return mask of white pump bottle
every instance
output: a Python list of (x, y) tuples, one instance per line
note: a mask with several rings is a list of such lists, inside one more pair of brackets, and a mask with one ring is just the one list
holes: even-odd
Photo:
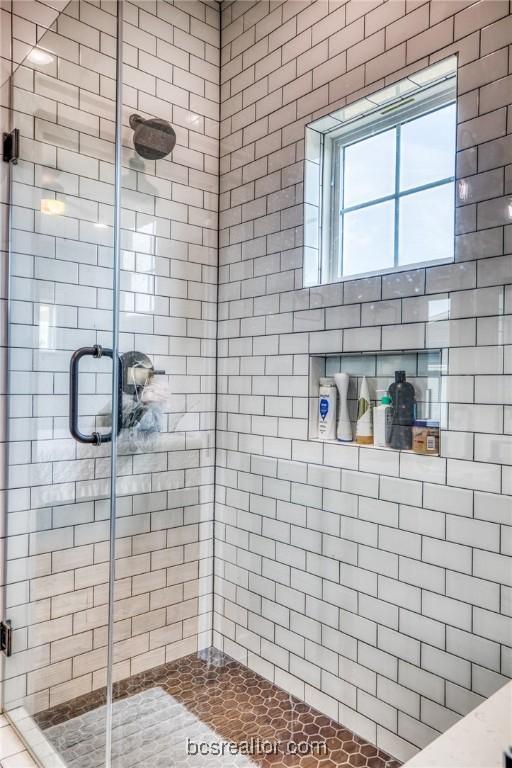
[(349, 416), (348, 403), (349, 373), (335, 373), (334, 378), (339, 395), (337, 433), (337, 440), (345, 442), (351, 442), (353, 438), (351, 421)]

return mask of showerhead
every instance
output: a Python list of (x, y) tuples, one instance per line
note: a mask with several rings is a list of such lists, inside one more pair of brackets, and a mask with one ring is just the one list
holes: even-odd
[(176, 135), (174, 130), (168, 121), (158, 118), (145, 119), (136, 114), (131, 114), (129, 121), (130, 125), (134, 132), (133, 140), (135, 149), (140, 156), (145, 159), (154, 160), (161, 159), (167, 156), (173, 150), (176, 143)]

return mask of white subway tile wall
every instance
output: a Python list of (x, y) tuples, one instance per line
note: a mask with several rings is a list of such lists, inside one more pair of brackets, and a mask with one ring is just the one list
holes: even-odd
[[(12, 18), (15, 56), (13, 124), (21, 129), (21, 161), (13, 168), (10, 442), (6, 608), (14, 626), (14, 653), (5, 666), (5, 701), (8, 708), (21, 704), (36, 712), (106, 684), (110, 449), (75, 444), (68, 430), (68, 367), (72, 350), (97, 343), (111, 347), (116, 5), (112, 2), (54, 2), (50, 6), (32, 1), (15, 4)], [(149, 355), (156, 369), (164, 369), (172, 397), (164, 410), (162, 434), (136, 449), (122, 441), (118, 460), (114, 678), (124, 678), (211, 644), (216, 334), (220, 12), (216, 1), (160, 2), (124, 2), (123, 168), (120, 351), (138, 350)], [(128, 117), (134, 112), (171, 121), (178, 139), (173, 155), (158, 161), (142, 160), (134, 151)], [(98, 414), (110, 409), (109, 365), (82, 361), (80, 404), (82, 431), (92, 431)], [(40, 212), (42, 199), (58, 207), (54, 216)], [(8, 28), (10, 5), (2, 5), (2, 35)], [(2, 122), (7, 118), (8, 90), (2, 89)], [(5, 209), (9, 191), (3, 182), (0, 201)], [(3, 218), (2, 249), (7, 235)]]
[[(223, 0), (222, 7), (218, 411), (214, 645), (331, 715), (399, 758), (406, 759), (511, 677), (512, 615), (510, 608), (512, 493), (511, 347), (512, 209), (510, 170), (512, 159), (511, 67), (512, 21), (509, 1), (411, 2), (318, 1), (251, 2)], [(303, 243), (303, 185), (316, 168), (303, 169), (305, 125), (454, 53), (458, 55), (458, 178), (456, 264), (303, 289), (303, 247), (316, 248), (316, 242)], [(393, 454), (349, 446), (323, 445), (308, 440), (308, 354), (398, 350), (408, 348), (447, 348), (448, 375), (442, 377), (441, 398), (446, 408), (440, 458)], [(318, 200), (307, 198), (313, 217)]]

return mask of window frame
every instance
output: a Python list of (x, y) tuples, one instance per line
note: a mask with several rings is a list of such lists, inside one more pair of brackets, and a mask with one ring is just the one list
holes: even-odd
[[(455, 65), (452, 72), (441, 81), (418, 87), (414, 94), (406, 94), (392, 102), (378, 107), (374, 104), (359, 115), (332, 129), (316, 129), (320, 138), (320, 212), (318, 230), (318, 283), (309, 283), (319, 285), (411, 270), (434, 265), (453, 263), (455, 258), (455, 241), (451, 257), (399, 265), (399, 202), (403, 197), (449, 183), (453, 184), (453, 215), (455, 219), (456, 195), (456, 158), (457, 146), (456, 135), (458, 122), (456, 93), (457, 71)], [(453, 175), (427, 184), (418, 186), (401, 192), (399, 188), (400, 152), (396, 150), (395, 163), (395, 186), (393, 194), (344, 209), (340, 207), (340, 192), (342, 180), (340, 176), (340, 148), (352, 145), (361, 140), (394, 128), (396, 133), (394, 146), (399, 148), (401, 126), (450, 105), (455, 105), (455, 124), (454, 128), (455, 150), (453, 160)], [(340, 221), (345, 213), (384, 201), (395, 201), (393, 265), (387, 268), (347, 275), (343, 275), (343, 258)]]

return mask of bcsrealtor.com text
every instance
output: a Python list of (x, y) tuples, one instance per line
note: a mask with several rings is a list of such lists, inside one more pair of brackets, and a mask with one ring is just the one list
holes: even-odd
[(323, 741), (275, 741), (258, 738), (253, 738), (235, 743), (226, 741), (197, 742), (186, 738), (186, 755), (260, 755), (285, 754), (305, 755), (312, 754), (327, 754), (327, 744)]

